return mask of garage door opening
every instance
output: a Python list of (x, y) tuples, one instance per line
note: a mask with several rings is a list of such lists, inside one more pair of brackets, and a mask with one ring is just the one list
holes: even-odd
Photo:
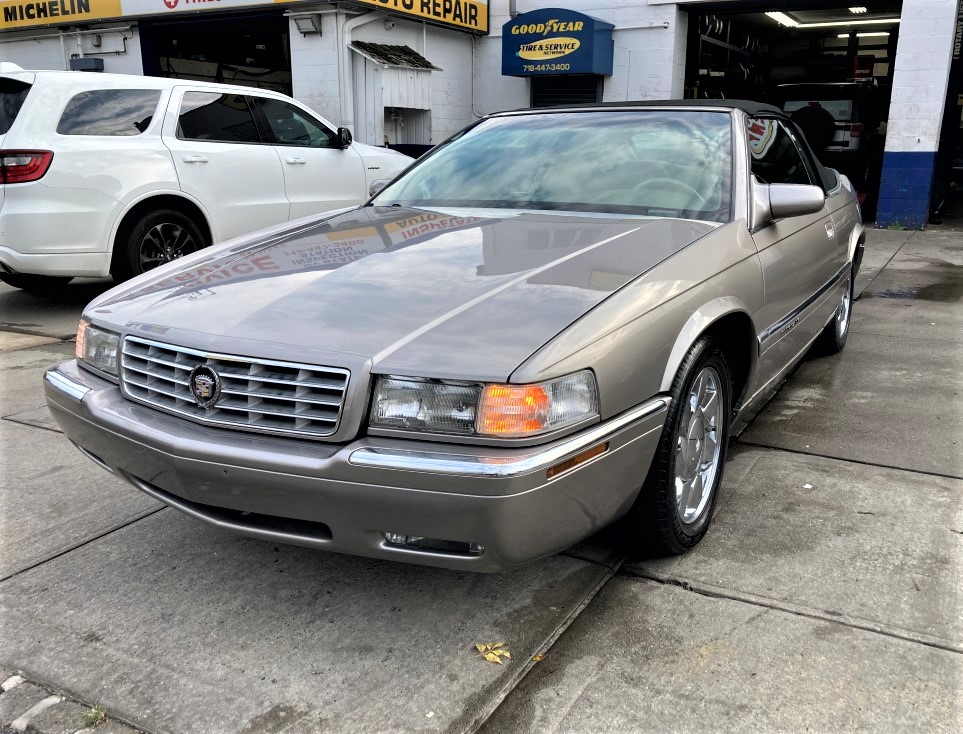
[(191, 80), (235, 84), (268, 89), (288, 94), (292, 92), (289, 28), (288, 21), (279, 10), (261, 13), (202, 15), (183, 19), (143, 20), (139, 23), (144, 71), (145, 75)]
[(881, 0), (868, 9), (854, 4), (759, 2), (699, 4), (699, 13), (690, 12), (685, 89), (687, 98), (741, 98), (774, 104), (797, 118), (823, 162), (849, 175), (860, 192), (866, 216), (873, 214), (880, 181), (886, 126), (902, 4), (900, 0)]

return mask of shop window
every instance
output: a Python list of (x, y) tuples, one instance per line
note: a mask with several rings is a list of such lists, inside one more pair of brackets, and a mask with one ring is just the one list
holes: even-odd
[(113, 89), (82, 92), (69, 99), (55, 131), (62, 135), (128, 136), (140, 135), (150, 124), (160, 99), (161, 90), (118, 90)]
[(182, 139), (216, 142), (255, 143), (262, 142), (247, 98), (242, 95), (205, 92), (186, 92), (181, 103), (177, 136)]
[(255, 104), (263, 118), (272, 137), (272, 142), (277, 145), (304, 146), (324, 148), (341, 147), (335, 133), (294, 105), (275, 99), (255, 97)]

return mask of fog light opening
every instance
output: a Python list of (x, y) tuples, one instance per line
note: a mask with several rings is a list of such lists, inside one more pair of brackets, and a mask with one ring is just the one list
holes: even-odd
[(390, 546), (403, 547), (433, 552), (466, 555), (481, 555), (485, 550), (485, 546), (473, 542), (457, 541), (429, 538), (421, 536), (412, 536), (399, 533), (383, 532), (384, 539)]
[(603, 454), (609, 449), (609, 442), (604, 442), (588, 449), (572, 457), (549, 468), (546, 473), (546, 478), (551, 479), (572, 470), (583, 463)]

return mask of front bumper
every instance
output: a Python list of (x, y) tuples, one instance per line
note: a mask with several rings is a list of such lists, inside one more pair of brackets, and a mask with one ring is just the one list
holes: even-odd
[[(630, 508), (648, 471), (666, 414), (668, 399), (661, 397), (569, 437), (538, 447), (507, 449), (368, 437), (342, 445), (258, 435), (204, 426), (127, 401), (115, 385), (82, 370), (72, 360), (47, 371), (44, 379), (48, 406), (65, 433), (87, 456), (148, 494), (202, 521), (253, 537), (359, 555), (474, 571), (506, 570), (562, 550), (607, 525)], [(474, 554), (433, 551), (386, 543), (384, 532), (484, 545), (484, 552)], [(606, 451), (548, 480), (547, 470), (604, 443)]]

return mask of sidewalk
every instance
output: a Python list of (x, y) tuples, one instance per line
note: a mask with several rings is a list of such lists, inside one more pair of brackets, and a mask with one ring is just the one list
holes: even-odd
[(963, 256), (963, 233), (936, 228), (926, 232), (870, 231), (866, 263), (848, 345), (840, 355), (805, 362), (733, 447), (712, 531), (695, 551), (679, 559), (631, 559), (486, 724), (483, 732), (720, 731), (795, 732), (802, 731), (963, 732)]

